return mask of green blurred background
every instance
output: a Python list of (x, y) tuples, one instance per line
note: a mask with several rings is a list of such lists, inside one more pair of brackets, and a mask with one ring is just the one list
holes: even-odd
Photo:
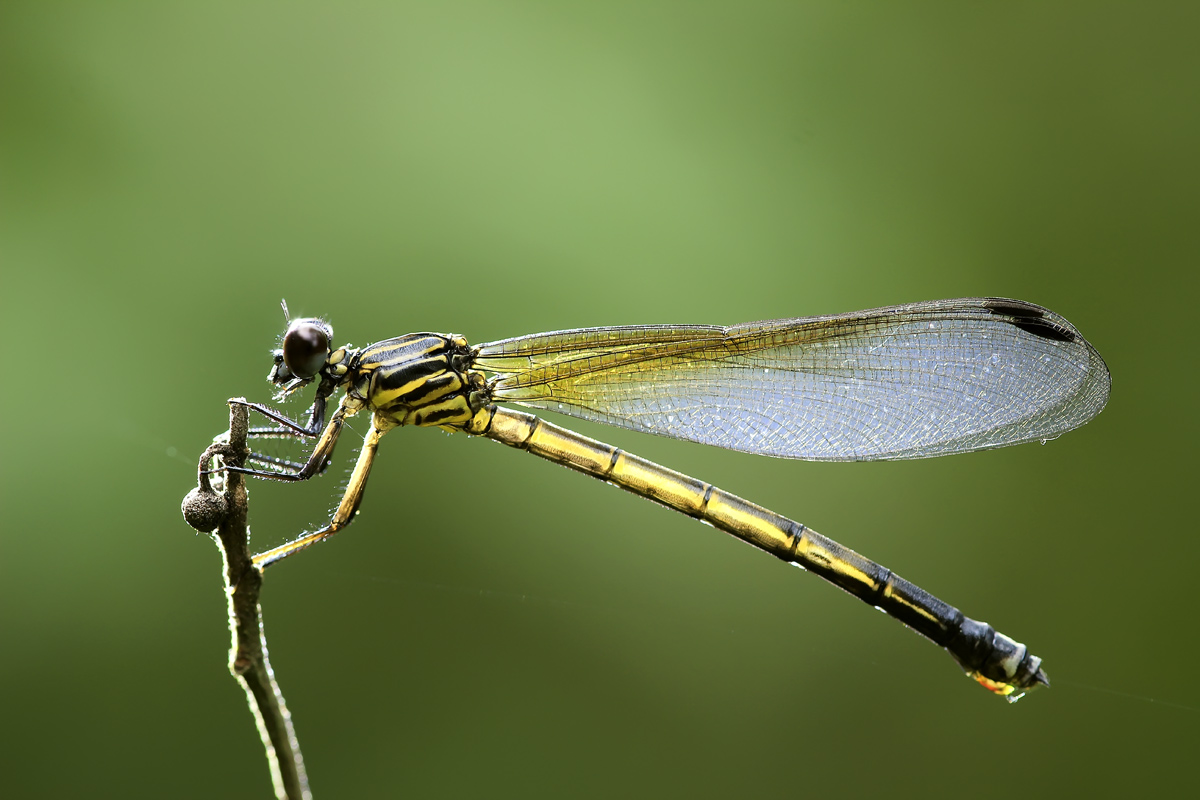
[[(1114, 375), (1110, 406), (1094, 423), (1051, 444), (905, 464), (831, 464), (774, 461), (583, 424), (572, 426), (745, 495), (835, 537), (1032, 646), (1055, 684), (1010, 708), (965, 679), (938, 649), (839, 591), (686, 518), (494, 443), (426, 430), (398, 430), (384, 440), (361, 518), (347, 535), (268, 572), (263, 600), (274, 665), (293, 711), (317, 797), (897, 796), (1161, 796), (1190, 784), (1200, 735), (1195, 584), (1196, 365), (1186, 324), (1195, 316), (1200, 123), (1198, 6), (1188, 3), (612, 3), (5, 3), (0, 7), (0, 260), (6, 365), (0, 554), (0, 793), (7, 797), (266, 797), (271, 789), (251, 716), (225, 665), (228, 639), (217, 549), (184, 525), (178, 510), (203, 447), (227, 424), (226, 397), (270, 398), (265, 378), (285, 296), (295, 314), (327, 314), (342, 342), (361, 344), (413, 330), (456, 331), (477, 342), (562, 327), (659, 322), (731, 323), (967, 295), (1023, 297), (1066, 314), (1103, 353)], [(263, 548), (320, 522), (340, 491), (344, 464), (308, 486), (252, 485), (252, 530)]]

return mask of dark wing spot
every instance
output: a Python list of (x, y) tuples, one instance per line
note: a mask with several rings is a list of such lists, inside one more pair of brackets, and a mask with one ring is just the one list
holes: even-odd
[(989, 300), (982, 305), (994, 314), (1029, 319), (1041, 319), (1044, 315), (1042, 309), (1032, 305), (1018, 301), (1008, 300)]
[(984, 307), (995, 315), (1009, 318), (1004, 320), (1027, 333), (1049, 340), (1069, 342), (1076, 341), (1076, 334), (1068, 328), (1046, 317), (1042, 309), (1018, 301), (997, 300), (984, 303)]
[(1057, 341), (1070, 342), (1075, 341), (1076, 337), (1073, 332), (1049, 320), (1042, 319), (1037, 321), (1014, 319), (1010, 323), (1026, 332), (1045, 339)]

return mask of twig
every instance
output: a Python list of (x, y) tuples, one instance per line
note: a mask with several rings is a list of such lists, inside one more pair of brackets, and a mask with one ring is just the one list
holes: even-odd
[[(263, 574), (252, 564), (249, 544), (247, 492), (243, 475), (229, 470), (210, 477), (209, 464), (219, 467), (220, 462), (242, 467), (249, 452), (247, 445), (248, 413), (246, 405), (230, 402), (230, 430), (206, 450), (199, 460), (198, 486), (185, 497), (182, 507), (185, 519), (195, 529), (212, 534), (222, 554), (232, 642), (229, 668), (245, 691), (265, 748), (276, 795), (281, 800), (311, 800), (306, 773), (291, 718), (269, 662), (259, 602)], [(216, 487), (210, 478), (217, 477), (219, 483)]]

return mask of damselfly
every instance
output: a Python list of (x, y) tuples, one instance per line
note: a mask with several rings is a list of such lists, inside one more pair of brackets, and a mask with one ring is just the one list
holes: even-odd
[[(836, 461), (926, 458), (1052, 439), (1091, 420), (1106, 404), (1111, 379), (1103, 359), (1069, 322), (1043, 307), (1010, 299), (972, 298), (902, 305), (847, 314), (749, 323), (732, 327), (659, 325), (577, 329), (517, 337), (474, 346), (458, 335), (417, 332), (358, 348), (333, 346), (333, 329), (319, 318), (291, 320), (269, 375), (280, 399), (315, 381), (317, 389), (309, 420), (301, 425), (266, 404), (245, 403), (277, 424), (251, 431), (259, 437), (304, 437), (317, 440), (312, 454), (303, 465), (251, 454), (255, 468), (237, 468), (256, 477), (289, 481), (308, 480), (326, 467), (347, 417), (365, 409), (373, 416), (342, 500), (326, 526), (254, 557), (260, 570), (347, 527), (356, 514), (381, 436), (400, 425), (434, 426), (488, 438), (540, 456), (698, 518), (789, 563), (805, 568), (892, 616), (947, 650), (970, 676), (1010, 701), (1047, 680), (1039, 659), (1018, 643), (862, 556), (804, 526), (713, 486), (496, 402), (509, 402), (649, 433), (775, 457)], [(340, 388), (344, 394), (326, 423), (327, 401)]]

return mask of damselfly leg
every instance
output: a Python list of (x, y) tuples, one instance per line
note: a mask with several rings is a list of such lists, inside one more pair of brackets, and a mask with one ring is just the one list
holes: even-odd
[[(316, 432), (314, 423), (318, 423), (323, 416), (324, 402), (320, 403), (321, 409), (314, 407), (309, 427), (300, 425), (270, 406), (235, 399), (230, 401), (245, 406), (277, 423), (279, 427), (253, 428), (248, 433), (248, 438), (318, 438), (317, 442), (307, 461), (303, 464), (252, 452), (247, 460), (269, 467), (260, 469), (224, 465), (223, 469), (261, 478), (287, 482), (303, 481), (323, 473), (330, 464), (336, 444), (343, 429), (345, 417), (353, 412), (353, 403), (343, 399), (320, 434)], [(337, 509), (327, 525), (318, 531), (307, 533), (290, 542), (254, 556), (253, 564), (261, 569), (295, 552), (332, 535), (349, 524), (361, 504), (363, 493), (382, 431), (373, 424), (367, 435), (346, 489)]]

